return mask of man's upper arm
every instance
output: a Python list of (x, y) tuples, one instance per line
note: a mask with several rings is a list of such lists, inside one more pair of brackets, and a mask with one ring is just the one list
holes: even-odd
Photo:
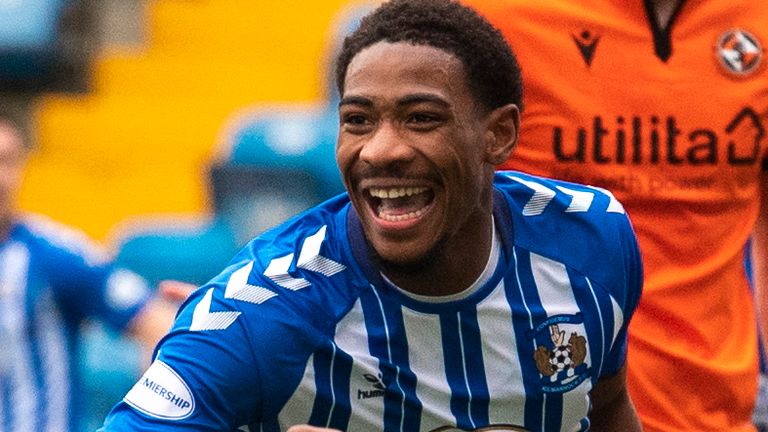
[(626, 367), (622, 367), (615, 375), (601, 377), (591, 392), (592, 402), (592, 409), (590, 414), (591, 430), (598, 432), (606, 431), (625, 432), (641, 431), (640, 423), (628, 393), (626, 385)]
[(634, 231), (627, 215), (615, 215), (620, 220), (618, 241), (619, 251), (623, 258), (623, 268), (615, 269), (617, 273), (616, 285), (609, 290), (614, 299), (618, 304), (621, 315), (613, 318), (622, 320), (616, 334), (606, 360), (606, 365), (603, 369), (603, 374), (612, 376), (618, 373), (625, 365), (627, 347), (628, 327), (641, 298), (643, 283), (643, 269), (642, 258)]
[(117, 404), (105, 421), (103, 431), (172, 430), (209, 431), (232, 430), (248, 422), (255, 407), (259, 406), (259, 386), (258, 373), (243, 318), (232, 303), (223, 298), (219, 289), (204, 287), (192, 295), (180, 313), (172, 330), (161, 342), (154, 362), (121, 402)]
[(89, 317), (97, 317), (115, 329), (122, 330), (144, 305), (150, 296), (151, 292), (146, 281), (133, 272), (117, 267), (99, 245), (80, 232), (54, 222), (43, 219), (30, 219), (28, 223), (31, 232), (37, 237), (35, 253), (41, 255), (41, 261), (46, 268), (46, 272), (58, 302), (69, 316), (78, 319)]

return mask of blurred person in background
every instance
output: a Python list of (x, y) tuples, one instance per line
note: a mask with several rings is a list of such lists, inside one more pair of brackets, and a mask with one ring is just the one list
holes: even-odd
[[(42, 430), (62, 432), (78, 430), (80, 395), (76, 356), (81, 322), (87, 318), (97, 318), (116, 330), (133, 335), (143, 346), (151, 348), (170, 327), (178, 305), (154, 295), (143, 279), (134, 273), (116, 267), (104, 253), (82, 233), (41, 216), (21, 213), (16, 209), (16, 196), (20, 186), (29, 149), (22, 129), (12, 116), (0, 113), (0, 430), (11, 432), (25, 432)], [(174, 293), (181, 297), (187, 293), (182, 284), (168, 283), (172, 299)]]
[(646, 431), (750, 431), (758, 379), (758, 322), (744, 267), (744, 247), (753, 238), (754, 282), (762, 336), (766, 335), (766, 242), (768, 178), (767, 140), (768, 88), (766, 49), (768, 42), (768, 9), (764, 0), (720, 1), (661, 0), (592, 1), (465, 0), (501, 29), (520, 59), (527, 91), (519, 146), (504, 167), (608, 188), (622, 201), (634, 223), (645, 262), (645, 291), (630, 329), (627, 385)]

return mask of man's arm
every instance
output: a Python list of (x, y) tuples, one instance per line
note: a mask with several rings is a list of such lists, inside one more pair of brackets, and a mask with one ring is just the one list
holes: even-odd
[(591, 392), (593, 406), (590, 415), (591, 426), (590, 430), (597, 432), (638, 432), (642, 430), (637, 414), (629, 396), (626, 385), (626, 365), (614, 375), (601, 378)]
[(768, 170), (763, 169), (760, 186), (761, 192), (761, 205), (752, 238), (751, 253), (752, 276), (756, 307), (757, 305), (759, 330), (764, 343), (768, 342)]
[(170, 329), (174, 321), (179, 305), (197, 286), (182, 282), (169, 280), (160, 283), (156, 294), (144, 306), (129, 323), (125, 330), (150, 354), (158, 342)]

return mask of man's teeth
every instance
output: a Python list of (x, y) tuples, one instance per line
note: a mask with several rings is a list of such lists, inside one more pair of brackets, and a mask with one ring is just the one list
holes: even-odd
[(425, 192), (429, 189), (425, 187), (403, 187), (399, 188), (371, 188), (369, 192), (371, 196), (382, 199), (391, 199), (398, 198), (406, 196), (411, 196)]
[(420, 216), (426, 212), (426, 208), (423, 208), (416, 211), (405, 214), (394, 215), (385, 213), (380, 210), (378, 214), (379, 218), (389, 221), (401, 221), (416, 218)]

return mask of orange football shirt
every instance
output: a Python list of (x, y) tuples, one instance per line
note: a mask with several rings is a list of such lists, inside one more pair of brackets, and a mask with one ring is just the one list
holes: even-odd
[(759, 184), (768, 148), (768, 9), (764, 0), (686, 0), (673, 17), (667, 33), (648, 18), (644, 0), (466, 0), (501, 29), (521, 62), (525, 88), (524, 108), (519, 145), (505, 167), (608, 188), (622, 201), (635, 227), (644, 258), (645, 282), (643, 297), (629, 330), (628, 385), (646, 431), (753, 431), (750, 420), (757, 388), (758, 356), (754, 307), (744, 270), (743, 250), (759, 211)]

